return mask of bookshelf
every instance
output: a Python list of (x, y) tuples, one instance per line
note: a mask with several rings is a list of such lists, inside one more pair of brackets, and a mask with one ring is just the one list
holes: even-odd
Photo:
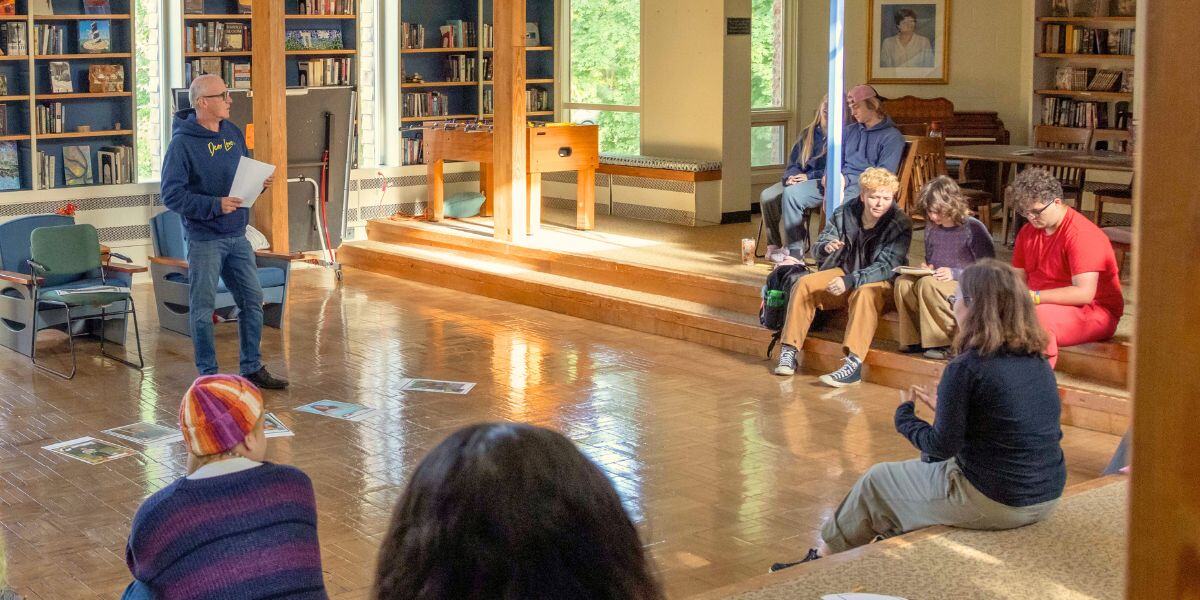
[[(408, 126), (437, 121), (487, 119), (493, 118), (491, 67), (492, 0), (445, 0), (437, 3), (411, 0), (401, 2), (401, 78), (400, 87), (402, 123)], [(556, 114), (555, 46), (556, 0), (526, 0), (526, 21), (537, 26), (539, 42), (526, 47), (527, 94), (532, 102), (527, 105), (527, 117), (532, 121), (552, 121)], [(413, 129), (403, 132), (403, 161), (405, 165), (422, 164), (420, 130)], [(455, 47), (443, 47), (440, 28), (452, 23)], [(408, 81), (419, 73), (421, 81)]]
[(74, 0), (54, 0), (49, 4), (54, 14), (30, 14), (30, 0), (16, 0), (16, 15), (0, 16), (0, 75), (4, 80), (0, 100), (0, 192), (23, 191), (130, 183), (136, 181), (134, 85), (134, 42), (131, 0), (109, 0), (105, 14), (88, 14), (85, 6), (102, 8), (104, 4)]
[[(288, 87), (321, 87), (357, 84), (358, 25), (357, 0), (282, 0), (285, 6), (285, 28), (288, 47), (284, 48)], [(247, 0), (185, 0), (183, 19), (184, 44), (184, 84), (189, 85), (194, 76), (201, 73), (214, 73), (222, 76), (231, 89), (249, 89), (252, 69), (252, 41), (250, 32), (252, 21)]]
[(1135, 16), (1111, 14), (1122, 2), (1069, 2), (1068, 14), (1055, 13), (1053, 0), (1037, 0), (1035, 10), (1032, 123), (1077, 128), (1126, 129), (1133, 113), (1132, 85), (1136, 78), (1134, 67), (1136, 47), (1134, 40)]

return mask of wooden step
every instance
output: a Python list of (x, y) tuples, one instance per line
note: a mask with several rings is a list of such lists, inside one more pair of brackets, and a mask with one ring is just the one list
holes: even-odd
[[(342, 265), (530, 306), (595, 321), (764, 358), (764, 377), (770, 366), (765, 354), (772, 334), (758, 325), (757, 316), (700, 303), (536, 270), (525, 265), (523, 259), (512, 261), (478, 256), (463, 250), (369, 241), (345, 242), (338, 253)], [(1069, 375), (1060, 374), (1060, 391), (1064, 404), (1064, 423), (1109, 433), (1123, 433), (1128, 423), (1128, 398), (1124, 391), (1099, 384), (1072, 380)], [(946, 363), (895, 352), (895, 343), (881, 340), (865, 359), (864, 381), (902, 389), (914, 384), (935, 386)], [(833, 325), (810, 336), (802, 350), (802, 367), (823, 372), (834, 371), (842, 362), (840, 331)]]

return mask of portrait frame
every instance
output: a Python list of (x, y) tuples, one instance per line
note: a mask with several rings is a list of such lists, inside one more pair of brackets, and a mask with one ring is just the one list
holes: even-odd
[[(867, 58), (867, 82), (873, 84), (949, 84), (951, 0), (866, 0), (868, 7)], [(900, 46), (899, 25), (895, 22), (896, 14), (902, 9), (907, 9), (917, 14), (914, 35), (906, 45)]]

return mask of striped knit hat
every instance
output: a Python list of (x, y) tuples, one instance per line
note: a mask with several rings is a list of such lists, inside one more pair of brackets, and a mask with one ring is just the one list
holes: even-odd
[(241, 376), (219, 374), (198, 377), (186, 393), (180, 406), (180, 426), (186, 443), (191, 453), (198, 456), (206, 456), (226, 452), (238, 445), (255, 426), (263, 412), (263, 401), (261, 393), (257, 387)]

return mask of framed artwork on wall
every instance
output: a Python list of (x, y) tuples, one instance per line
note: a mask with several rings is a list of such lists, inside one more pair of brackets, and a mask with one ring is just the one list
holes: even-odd
[(867, 81), (873, 84), (947, 84), (949, 80), (950, 0), (868, 0)]

